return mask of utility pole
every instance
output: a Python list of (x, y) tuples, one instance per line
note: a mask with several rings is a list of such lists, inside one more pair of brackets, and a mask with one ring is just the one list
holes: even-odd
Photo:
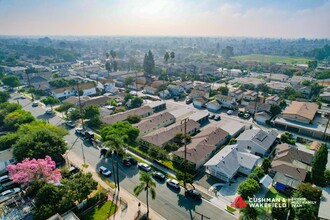
[(203, 214), (200, 213), (195, 211), (195, 213), (201, 216), (201, 220), (203, 220), (205, 218), (206, 219), (210, 219), (208, 220), (212, 219), (208, 217)]
[(79, 81), (77, 81), (77, 85), (78, 97), (79, 105), (81, 120), (83, 130), (85, 130), (84, 126), (84, 122), (82, 108), (80, 94), (79, 85)]
[(186, 190), (186, 182), (187, 174), (186, 176), (187, 170), (187, 161), (186, 157), (187, 153), (187, 142), (186, 138), (187, 134), (186, 128), (187, 126), (187, 122), (189, 119), (190, 118), (186, 118), (182, 120), (181, 121), (181, 125), (184, 124), (184, 140), (183, 138), (184, 142), (184, 187)]
[(25, 70), (26, 73), (29, 86), (29, 92), (31, 93), (32, 101), (34, 101), (33, 93), (32, 93), (31, 89), (31, 85), (29, 75)]
[(84, 164), (83, 163), (84, 167), (86, 165), (85, 160), (84, 149), (82, 144), (81, 143), (82, 152)]

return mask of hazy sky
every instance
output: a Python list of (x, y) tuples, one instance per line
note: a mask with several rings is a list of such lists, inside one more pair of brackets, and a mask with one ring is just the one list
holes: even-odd
[(294, 38), (298, 37), (315, 38), (330, 38), (330, 0), (0, 0), (0, 35), (128, 35), (161, 36), (229, 36), (275, 37)]

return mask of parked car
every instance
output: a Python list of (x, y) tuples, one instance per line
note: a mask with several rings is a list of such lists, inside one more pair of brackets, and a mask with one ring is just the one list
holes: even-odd
[(243, 117), (245, 113), (246, 112), (240, 111), (238, 114), (239, 117)]
[(185, 102), (187, 103), (185, 104), (190, 104), (194, 101), (190, 98), (189, 98), (188, 99), (187, 98)]
[(233, 110), (228, 110), (227, 113), (229, 115), (231, 115), (233, 112)]
[(151, 171), (151, 167), (148, 165), (144, 163), (138, 163), (138, 167), (143, 170), (147, 172)]
[(159, 172), (156, 172), (156, 171), (151, 175), (155, 178), (161, 180), (165, 180), (166, 178), (166, 177), (163, 173)]
[(10, 189), (5, 191), (0, 194), (1, 198), (2, 197), (13, 195), (19, 193), (21, 191), (20, 188), (12, 188), (14, 189)]
[(47, 109), (45, 113), (49, 115), (53, 114), (53, 111), (50, 109), (48, 109), (48, 111)]
[(83, 128), (76, 128), (75, 131), (76, 134), (84, 134), (84, 132)]
[(9, 176), (7, 175), (3, 175), (5, 176), (1, 176), (0, 179), (0, 183), (3, 183), (9, 180)]
[(127, 159), (129, 160), (131, 164), (136, 165), (138, 164), (138, 162), (135, 158), (128, 156)]
[(32, 103), (32, 107), (37, 107), (38, 105), (38, 101), (37, 103), (36, 101)]
[(123, 160), (123, 165), (127, 166), (128, 167), (132, 166), (131, 165), (130, 161), (126, 158), (126, 159)]
[(168, 179), (166, 182), (167, 185), (172, 187), (176, 189), (179, 189), (180, 187), (179, 182), (176, 180), (172, 179)]
[(208, 117), (210, 119), (212, 119), (216, 116), (214, 114), (210, 114)]
[(19, 98), (24, 99), (25, 99), (27, 98), (23, 95)]
[(246, 119), (250, 118), (251, 115), (249, 113), (245, 113), (243, 116), (244, 119)]
[(66, 123), (66, 126), (73, 128), (76, 126), (76, 123), (72, 121), (66, 121), (65, 125)]
[(106, 167), (102, 166), (99, 168), (99, 172), (104, 176), (106, 176), (106, 177), (111, 175), (111, 171), (109, 171)]
[(216, 115), (214, 118), (215, 122), (216, 121), (222, 120), (221, 119), (220, 115)]
[(193, 189), (189, 189), (185, 190), (185, 195), (186, 197), (190, 197), (196, 200), (201, 200), (201, 194), (197, 191)]

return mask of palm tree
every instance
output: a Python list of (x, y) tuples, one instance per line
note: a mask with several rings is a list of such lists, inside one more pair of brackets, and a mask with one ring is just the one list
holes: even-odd
[[(116, 135), (110, 135), (108, 139), (104, 144), (109, 147), (109, 151), (110, 151), (114, 150), (117, 154), (116, 159), (116, 180), (114, 179), (116, 186), (117, 184), (118, 191), (120, 191), (119, 176), (119, 164), (118, 155), (121, 154), (125, 154), (124, 147), (124, 138), (126, 137), (120, 137)], [(112, 167), (114, 173), (114, 162)], [(113, 162), (113, 159), (112, 160)]]
[(110, 54), (108, 51), (106, 54), (106, 59), (105, 68), (108, 72), (108, 78), (110, 79), (111, 65), (110, 61), (109, 60)]
[(172, 64), (173, 64), (173, 60), (175, 57), (175, 53), (172, 51), (170, 54), (170, 56)]
[(142, 191), (146, 191), (147, 212), (147, 219), (149, 219), (149, 204), (148, 200), (149, 188), (150, 190), (150, 191), (152, 199), (155, 199), (156, 195), (156, 191), (155, 190), (156, 184), (154, 180), (152, 178), (151, 173), (145, 172), (140, 172), (140, 178), (139, 176), (140, 184), (135, 187), (134, 189), (134, 193), (137, 197)]
[(169, 53), (167, 51), (164, 56), (165, 63), (167, 63), (170, 57)]

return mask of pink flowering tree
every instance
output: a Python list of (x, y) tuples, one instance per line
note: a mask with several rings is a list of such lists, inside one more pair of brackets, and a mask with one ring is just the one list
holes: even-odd
[(59, 169), (56, 169), (56, 165), (54, 161), (52, 160), (50, 156), (46, 156), (45, 159), (31, 159), (27, 158), (20, 163), (18, 163), (15, 165), (8, 165), (6, 169), (9, 173), (10, 179), (14, 181), (12, 182), (18, 183), (22, 183), (31, 182), (35, 180), (43, 180), (46, 182), (53, 181), (54, 183), (58, 183), (61, 178), (61, 174)]

